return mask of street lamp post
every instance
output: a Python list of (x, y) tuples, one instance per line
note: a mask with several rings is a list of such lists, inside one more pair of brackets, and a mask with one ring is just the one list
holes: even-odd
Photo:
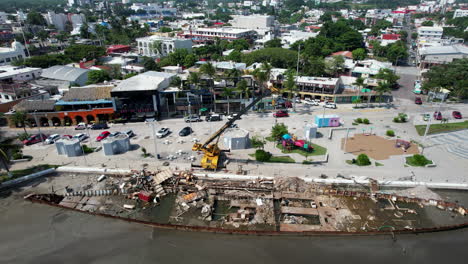
[(154, 145), (155, 158), (158, 159), (157, 149), (157, 145), (156, 128), (156, 120), (152, 121), (147, 123), (151, 126), (151, 127), (153, 135)]

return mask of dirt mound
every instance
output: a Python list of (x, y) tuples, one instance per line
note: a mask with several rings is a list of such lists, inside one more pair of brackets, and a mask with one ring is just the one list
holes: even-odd
[(282, 191), (303, 192), (304, 192), (312, 186), (304, 181), (304, 180), (297, 177), (282, 177), (280, 178), (275, 179), (275, 186), (277, 190)]

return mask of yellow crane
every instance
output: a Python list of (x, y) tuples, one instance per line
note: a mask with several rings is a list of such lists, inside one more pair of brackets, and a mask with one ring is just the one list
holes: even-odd
[(218, 168), (218, 164), (222, 150), (218, 146), (219, 139), (223, 132), (227, 129), (244, 114), (258, 102), (263, 98), (263, 94), (254, 99), (254, 101), (241, 110), (238, 114), (233, 116), (233, 118), (227, 122), (218, 130), (207, 139), (203, 144), (199, 143), (195, 143), (192, 148), (192, 151), (202, 151), (204, 154), (201, 161), (201, 167), (205, 169), (211, 169), (215, 170)]

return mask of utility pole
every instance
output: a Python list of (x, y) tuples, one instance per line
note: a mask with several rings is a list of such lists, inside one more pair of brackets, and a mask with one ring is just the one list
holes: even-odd
[(151, 127), (153, 135), (154, 145), (155, 158), (158, 159), (157, 149), (157, 145), (156, 128), (156, 122), (155, 120), (150, 122), (149, 123), (149, 124)]
[[(300, 52), (301, 46), (299, 43), (298, 48), (298, 52), (297, 63), (296, 72), (295, 85), (297, 85), (299, 76), (299, 68)], [(296, 92), (294, 92), (293, 97), (293, 111), (296, 112)]]

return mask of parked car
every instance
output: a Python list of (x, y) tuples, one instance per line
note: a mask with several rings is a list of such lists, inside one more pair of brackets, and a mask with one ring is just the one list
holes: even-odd
[(458, 119), (462, 119), (462, 117), (461, 112), (457, 111), (453, 111), (452, 114), (453, 118)]
[(415, 104), (421, 105), (422, 104), (422, 100), (421, 97), (416, 97), (415, 100)]
[(185, 127), (179, 132), (179, 136), (186, 136), (190, 135), (193, 131), (190, 127)]
[(81, 142), (88, 138), (88, 136), (87, 135), (83, 133), (78, 133), (80, 134), (76, 134), (74, 137), (73, 135), (73, 139), (77, 139), (80, 143)]
[(22, 144), (23, 143), (25, 145), (30, 145), (38, 143), (44, 140), (45, 141), (48, 137), (46, 135), (42, 134), (34, 134), (36, 135), (32, 135), (27, 139), (23, 140)]
[(433, 117), (434, 115), (434, 119), (438, 120), (442, 120), (442, 116), (441, 112), (437, 111), (435, 111)]
[(423, 114), (423, 120), (425, 121), (429, 121), (430, 117), (430, 114)]
[(125, 134), (130, 138), (135, 136), (134, 132), (132, 130), (128, 130), (123, 133)]
[(114, 137), (119, 135), (123, 133), (116, 131), (118, 132), (111, 132), (113, 133), (109, 134), (109, 137)]
[(216, 121), (220, 121), (222, 120), (221, 115), (217, 114), (211, 114), (207, 116), (206, 117), (206, 121), (209, 122)]
[(197, 115), (190, 115), (186, 117), (185, 118), (185, 122), (189, 123), (192, 122), (200, 122), (203, 120)]
[(107, 129), (109, 128), (107, 124), (108, 123), (96, 123), (92, 125), (91, 128), (93, 130)]
[(287, 117), (290, 115), (285, 111), (278, 111), (272, 115), (275, 117)]
[(324, 107), (327, 108), (336, 109), (337, 107), (335, 103), (331, 102), (325, 102)]
[(165, 127), (163, 127), (157, 131), (156, 135), (158, 138), (162, 138), (168, 135), (170, 132), (169, 128)]
[(50, 135), (45, 141), (46, 144), (52, 144), (59, 139), (60, 139), (60, 135), (58, 134), (52, 134), (54, 135)]
[(227, 116), (228, 121), (229, 120), (232, 120), (233, 118), (238, 116), (238, 115), (236, 112), (235, 114), (231, 114)]
[(108, 137), (111, 133), (108, 131), (104, 131), (96, 138), (96, 142), (97, 140), (98, 142)]
[(89, 128), (89, 126), (85, 123), (82, 122), (78, 124), (75, 128), (75, 130), (86, 130), (84, 129)]
[(302, 103), (301, 99), (299, 98), (295, 98), (295, 102), (300, 104), (301, 103)]
[(63, 138), (70, 139), (74, 137), (71, 135), (62, 135), (61, 138)]
[(320, 103), (316, 100), (312, 100), (307, 98), (304, 100), (304, 104), (315, 106), (318, 106), (319, 104)]

